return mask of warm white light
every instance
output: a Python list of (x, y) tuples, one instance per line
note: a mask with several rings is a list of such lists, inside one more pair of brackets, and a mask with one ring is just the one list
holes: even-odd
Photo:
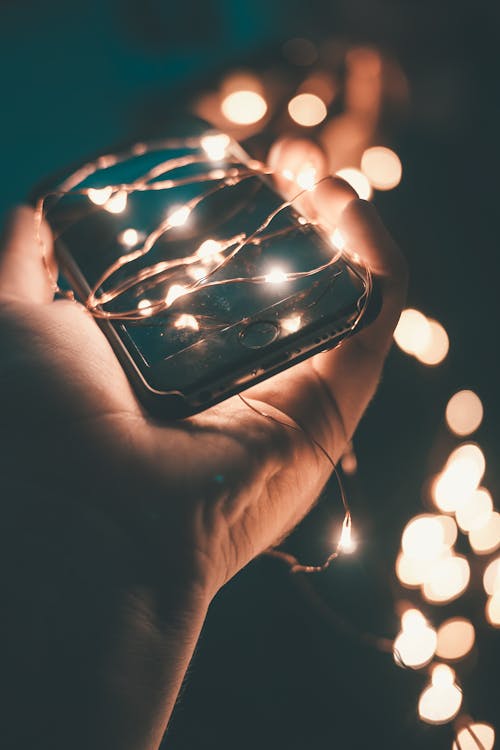
[(108, 199), (104, 205), (104, 209), (109, 212), (114, 214), (118, 214), (123, 212), (127, 206), (128, 196), (127, 191), (121, 190), (116, 192)]
[(307, 127), (312, 127), (317, 125), (324, 120), (327, 114), (327, 109), (325, 104), (319, 96), (309, 93), (302, 93), (292, 98), (288, 105), (288, 110), (291, 118), (300, 125)]
[(432, 487), (432, 496), (435, 504), (444, 512), (455, 512), (468, 501), (470, 497), (478, 487), (485, 470), (485, 461), (483, 453), (477, 445), (471, 443), (460, 446), (452, 452), (443, 471), (437, 478)]
[(393, 653), (394, 659), (397, 664), (416, 669), (423, 667), (431, 661), (435, 653), (437, 638), (435, 630), (430, 627), (420, 611), (415, 609), (410, 609), (405, 612), (402, 617), (402, 630), (398, 635), (393, 644)]
[(100, 206), (105, 204), (111, 196), (113, 191), (112, 187), (109, 186), (97, 189), (93, 188), (88, 188), (87, 195), (90, 201), (96, 205)]
[(350, 554), (355, 551), (357, 545), (355, 541), (352, 537), (352, 532), (350, 520), (348, 517), (344, 521), (339, 542), (339, 546), (340, 550), (344, 553)]
[(182, 296), (186, 294), (187, 290), (184, 286), (177, 284), (173, 284), (169, 289), (166, 296), (165, 301), (167, 306), (171, 306), (175, 300)]
[(219, 254), (222, 247), (221, 243), (215, 240), (211, 239), (207, 239), (202, 243), (196, 251), (196, 255), (204, 262), (215, 261), (219, 262), (223, 260), (223, 257)]
[(146, 316), (150, 316), (153, 312), (152, 308), (152, 304), (150, 300), (146, 299), (143, 299), (139, 301), (137, 306), (139, 311), (141, 315)]
[(373, 187), (380, 190), (389, 190), (394, 188), (400, 183), (402, 174), (402, 167), (401, 162), (397, 154), (389, 148), (379, 146), (375, 146), (367, 149), (363, 154), (361, 161), (361, 168)]
[(428, 576), (423, 585), (422, 592), (425, 599), (432, 603), (438, 604), (448, 602), (457, 598), (464, 592), (468, 585), (470, 578), (470, 567), (468, 562), (464, 557), (453, 555), (435, 562), (431, 568)]
[(475, 529), (479, 529), (487, 523), (493, 511), (493, 503), (490, 493), (484, 488), (480, 488), (474, 492), (470, 496), (456, 511), (456, 519), (462, 531), (469, 532)]
[(317, 179), (317, 172), (315, 167), (311, 165), (305, 165), (301, 170), (296, 177), (296, 183), (304, 190), (313, 191), (315, 187)]
[(454, 683), (455, 673), (447, 665), (439, 664), (434, 668), (431, 678), (431, 685), (423, 691), (419, 700), (418, 709), (420, 718), (427, 723), (436, 724), (442, 724), (452, 720), (457, 714), (460, 708), (462, 701), (462, 692)]
[(132, 228), (127, 228), (120, 233), (119, 238), (120, 243), (128, 247), (133, 247), (138, 243), (139, 239), (139, 234), (136, 229)]
[(457, 740), (453, 744), (452, 750), (493, 750), (495, 742), (495, 730), (491, 725), (484, 723), (476, 723), (474, 722), (462, 727), (457, 734)]
[(428, 345), (421, 351), (414, 353), (420, 362), (429, 366), (434, 366), (439, 364), (444, 360), (448, 353), (449, 349), (449, 339), (446, 331), (440, 323), (432, 319), (428, 319), (431, 335)]
[(230, 137), (226, 134), (222, 133), (220, 134), (205, 135), (201, 140), (201, 146), (210, 160), (217, 161), (224, 159), (228, 147), (230, 143)]
[(168, 216), (168, 220), (170, 225), (176, 227), (183, 226), (186, 222), (190, 216), (191, 210), (188, 205), (184, 205), (177, 208), (172, 211)]
[(225, 97), (221, 104), (221, 109), (224, 116), (230, 121), (236, 124), (247, 125), (255, 123), (262, 119), (267, 111), (267, 104), (264, 98), (258, 93), (254, 91), (244, 90), (232, 92)]
[(425, 351), (431, 339), (431, 328), (428, 320), (425, 315), (416, 309), (409, 308), (402, 311), (400, 318), (393, 335), (398, 346), (405, 352), (413, 355)]
[(446, 621), (439, 627), (437, 635), (437, 644), (436, 655), (444, 659), (456, 660), (462, 658), (470, 652), (475, 642), (475, 631), (474, 627), (470, 621), (464, 618), (454, 618)]
[(301, 315), (294, 315), (288, 317), (281, 320), (280, 324), (281, 328), (291, 333), (293, 333), (299, 330), (301, 325)]
[(402, 549), (404, 554), (412, 558), (423, 560), (435, 560), (442, 554), (445, 544), (445, 530), (438, 516), (429, 514), (424, 514), (414, 518), (405, 526), (402, 536)]
[(330, 240), (335, 249), (342, 251), (345, 249), (346, 244), (346, 240), (343, 234), (340, 229), (336, 228), (332, 234)]
[(500, 627), (500, 592), (496, 592), (493, 596), (489, 598), (487, 603), (485, 612), (487, 621), (489, 622), (489, 624), (495, 627)]
[(483, 407), (480, 399), (472, 390), (463, 390), (456, 393), (449, 401), (446, 408), (446, 421), (450, 430), (461, 437), (470, 434), (476, 430), (482, 422), (483, 414)]
[(424, 560), (408, 556), (400, 553), (397, 559), (395, 568), (397, 577), (404, 586), (410, 588), (415, 588), (423, 584), (428, 577), (431, 568), (435, 560)]
[(179, 329), (184, 329), (186, 328), (194, 330), (199, 330), (199, 325), (197, 319), (193, 315), (187, 314), (181, 314), (177, 319), (174, 324), (175, 327)]
[(293, 172), (288, 168), (286, 168), (282, 170), (281, 175), (286, 179), (292, 181), (296, 178)]
[(486, 593), (491, 596), (496, 593), (500, 593), (500, 558), (497, 558), (488, 564), (485, 570), (483, 577), (483, 583)]
[(269, 283), (275, 283), (277, 284), (282, 283), (288, 280), (288, 275), (281, 269), (277, 267), (273, 267), (270, 271), (265, 277), (265, 281)]
[(372, 189), (369, 181), (365, 175), (358, 169), (351, 167), (347, 167), (336, 172), (336, 175), (346, 181), (355, 191), (361, 199), (369, 200), (372, 196)]
[(477, 481), (475, 489), (483, 477), (486, 467), (485, 457), (480, 447), (474, 443), (464, 443), (458, 447), (451, 453), (447, 463), (447, 467), (461, 466), (463, 470), (466, 466), (470, 474), (471, 480)]
[(481, 555), (493, 553), (500, 547), (500, 514), (496, 511), (491, 513), (486, 523), (480, 528), (472, 530), (469, 534), (469, 542), (474, 552)]

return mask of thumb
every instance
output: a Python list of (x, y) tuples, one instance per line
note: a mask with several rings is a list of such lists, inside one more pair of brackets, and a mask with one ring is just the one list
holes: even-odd
[(13, 210), (7, 219), (0, 241), (0, 298), (33, 303), (49, 303), (53, 300), (57, 270), (54, 256), (52, 234), (47, 224), (43, 220), (38, 230), (35, 210), (28, 206), (20, 206)]

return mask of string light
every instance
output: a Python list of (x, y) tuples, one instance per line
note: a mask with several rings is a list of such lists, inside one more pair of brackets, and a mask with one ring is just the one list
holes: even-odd
[(217, 134), (207, 135), (201, 138), (201, 146), (206, 153), (210, 160), (219, 161), (225, 158), (227, 149), (228, 149), (230, 142), (229, 135), (222, 133)]
[(380, 190), (389, 190), (394, 188), (400, 183), (402, 175), (402, 167), (401, 162), (398, 156), (395, 152), (388, 148), (380, 146), (367, 148), (363, 154), (361, 160), (361, 168), (373, 187)]
[(500, 558), (497, 558), (488, 564), (483, 575), (483, 583), (485, 591), (488, 595), (492, 596), (496, 593), (500, 592)]
[(487, 523), (493, 511), (493, 503), (490, 493), (484, 488), (479, 488), (471, 494), (463, 504), (457, 509), (456, 514), (457, 523), (464, 532), (469, 532), (475, 529), (479, 529)]
[(258, 93), (254, 91), (244, 90), (229, 93), (222, 101), (221, 106), (221, 110), (226, 119), (236, 124), (243, 125), (249, 125), (258, 122), (263, 118), (267, 111), (267, 104), (264, 98)]
[(453, 660), (458, 660), (463, 658), (472, 650), (475, 640), (475, 631), (474, 627), (470, 621), (464, 618), (457, 617), (448, 620), (441, 624), (437, 633), (437, 640), (436, 655), (442, 659)]
[(459, 711), (462, 703), (462, 693), (459, 687), (455, 683), (455, 673), (449, 666), (442, 664), (438, 664), (433, 669), (431, 675), (431, 684), (421, 694), (418, 705), (419, 717), (424, 721), (431, 724), (443, 724), (448, 722), (455, 718)]
[(138, 302), (137, 306), (141, 315), (146, 316), (150, 316), (153, 312), (152, 303), (147, 299), (143, 299)]
[(422, 350), (414, 353), (420, 362), (429, 366), (434, 366), (442, 363), (449, 351), (449, 339), (446, 331), (442, 325), (436, 320), (429, 319), (430, 331), (430, 339), (426, 347)]
[(120, 243), (127, 247), (131, 247), (136, 246), (139, 241), (139, 234), (137, 230), (133, 228), (127, 228), (121, 232), (118, 238)]
[(297, 175), (295, 180), (298, 186), (303, 189), (308, 191), (312, 191), (315, 189), (317, 177), (317, 172), (316, 168), (312, 165), (306, 165)]
[(118, 214), (124, 212), (126, 208), (128, 200), (127, 192), (123, 190), (119, 190), (112, 195), (104, 204), (103, 208), (110, 213), (114, 214)]
[(171, 211), (168, 216), (168, 220), (170, 225), (174, 227), (179, 227), (185, 225), (191, 213), (191, 209), (186, 205), (177, 208)]
[(481, 423), (483, 418), (483, 406), (479, 397), (472, 390), (463, 390), (454, 394), (446, 406), (446, 421), (450, 430), (457, 435), (462, 436), (468, 435), (477, 430)]
[(409, 308), (402, 311), (400, 318), (393, 334), (395, 342), (406, 353), (414, 355), (418, 354), (426, 349), (431, 338), (431, 330), (429, 322), (424, 314), (415, 309)]
[(327, 115), (327, 109), (325, 104), (319, 96), (311, 93), (301, 93), (291, 99), (288, 105), (288, 111), (292, 119), (298, 124), (305, 127), (314, 127), (323, 121)]
[(288, 317), (281, 320), (280, 325), (282, 329), (290, 333), (295, 333), (300, 329), (301, 325), (301, 315), (294, 315)]
[(471, 530), (469, 534), (469, 542), (473, 550), (476, 554), (483, 555), (490, 554), (496, 551), (500, 546), (500, 513), (494, 511), (488, 518), (485, 524), (479, 528)]
[(199, 330), (199, 325), (196, 317), (190, 314), (182, 314), (175, 320), (174, 326), (179, 329), (189, 329), (197, 331)]
[(90, 201), (96, 205), (101, 206), (105, 204), (111, 196), (113, 192), (113, 188), (109, 186), (102, 188), (89, 188), (87, 192), (88, 197)]
[(169, 289), (165, 301), (168, 308), (179, 298), (187, 293), (187, 289), (183, 286), (178, 284), (173, 284)]
[(485, 610), (486, 618), (489, 624), (496, 628), (500, 627), (500, 593), (495, 592), (495, 594), (488, 599)]
[(265, 277), (265, 280), (267, 283), (278, 284), (282, 283), (288, 280), (288, 274), (278, 267), (273, 267), (270, 271)]
[(425, 599), (430, 603), (439, 604), (450, 602), (459, 597), (466, 589), (469, 583), (470, 577), (470, 567), (466, 557), (455, 555), (450, 555), (436, 561), (430, 569), (429, 574), (422, 587), (422, 592)]

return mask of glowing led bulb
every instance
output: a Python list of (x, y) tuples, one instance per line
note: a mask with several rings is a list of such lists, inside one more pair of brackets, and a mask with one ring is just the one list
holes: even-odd
[(313, 191), (315, 187), (317, 178), (317, 172), (316, 168), (312, 165), (305, 165), (301, 170), (296, 177), (296, 183), (304, 190)]
[(152, 308), (152, 304), (150, 300), (146, 299), (143, 299), (139, 301), (137, 306), (139, 311), (141, 315), (146, 316), (150, 316), (153, 312)]
[(495, 730), (491, 725), (484, 723), (478, 723), (474, 722), (462, 727), (458, 732), (456, 741), (453, 743), (452, 750), (493, 750), (495, 742)]
[(343, 524), (340, 538), (339, 542), (339, 546), (340, 550), (344, 553), (350, 554), (355, 551), (357, 545), (355, 541), (352, 537), (352, 529), (351, 525), (350, 516), (347, 516)]
[(327, 114), (327, 109), (325, 104), (321, 98), (314, 94), (308, 93), (302, 93), (292, 98), (288, 105), (288, 111), (292, 119), (300, 125), (307, 127), (312, 127), (318, 124), (324, 120)]
[(373, 187), (382, 190), (389, 190), (397, 186), (401, 180), (402, 172), (402, 167), (400, 159), (395, 152), (388, 148), (379, 146), (375, 146), (367, 149), (363, 154), (361, 161), (361, 168)]
[(447, 404), (446, 411), (446, 421), (450, 430), (456, 434), (462, 436), (468, 435), (473, 432), (480, 426), (483, 416), (483, 407), (480, 399), (472, 390), (463, 390), (454, 394)]
[(336, 172), (336, 175), (341, 178), (352, 187), (361, 199), (368, 200), (372, 197), (372, 189), (369, 181), (365, 175), (360, 170), (353, 167), (347, 167)]
[(203, 260), (211, 259), (219, 253), (221, 249), (221, 243), (215, 240), (211, 239), (207, 239), (202, 243), (196, 251), (196, 255)]
[(171, 306), (175, 300), (182, 296), (186, 294), (187, 290), (184, 286), (177, 284), (173, 284), (169, 289), (166, 296), (165, 301), (167, 306)]
[(121, 190), (116, 192), (106, 201), (104, 205), (104, 209), (110, 213), (117, 214), (122, 213), (125, 209), (127, 205), (128, 198), (127, 191)]
[(342, 251), (345, 249), (346, 241), (344, 236), (340, 229), (336, 228), (330, 237), (330, 240), (335, 249)]
[(280, 324), (281, 328), (291, 333), (298, 331), (301, 325), (301, 315), (293, 315), (295, 316), (290, 316), (281, 320)]
[(199, 330), (199, 325), (197, 319), (193, 315), (187, 314), (181, 314), (177, 319), (174, 324), (175, 327), (179, 329), (183, 329), (187, 328), (193, 330)]
[(267, 111), (267, 104), (264, 98), (258, 92), (247, 90), (239, 90), (228, 94), (222, 101), (221, 106), (221, 110), (224, 116), (230, 121), (236, 124), (247, 125), (255, 123), (262, 119)]
[(417, 669), (423, 667), (431, 661), (436, 650), (437, 638), (435, 630), (429, 626), (426, 620), (420, 611), (416, 609), (410, 609), (405, 611), (401, 619), (402, 630), (395, 639), (393, 646), (393, 654), (395, 662), (399, 665)]
[(169, 214), (168, 219), (170, 225), (175, 227), (179, 227), (184, 225), (190, 216), (191, 210), (188, 205), (184, 205), (179, 207), (175, 209)]
[(111, 196), (113, 191), (112, 187), (109, 186), (98, 189), (94, 188), (88, 188), (87, 195), (90, 201), (96, 205), (100, 206), (105, 204)]
[(119, 238), (120, 243), (128, 247), (133, 247), (138, 243), (139, 239), (139, 234), (136, 229), (132, 228), (127, 228), (120, 233)]
[(462, 693), (459, 687), (454, 683), (455, 673), (451, 668), (443, 664), (439, 664), (433, 669), (431, 677), (431, 685), (423, 691), (419, 700), (418, 709), (420, 718), (424, 721), (431, 724), (442, 724), (451, 721), (457, 714), (460, 708), (462, 701)]
[(284, 282), (288, 280), (288, 275), (281, 269), (277, 267), (273, 267), (270, 271), (265, 277), (265, 281), (269, 283), (279, 284)]
[(223, 160), (230, 142), (230, 137), (226, 134), (222, 133), (220, 134), (216, 134), (204, 136), (201, 140), (201, 146), (210, 160), (217, 161)]

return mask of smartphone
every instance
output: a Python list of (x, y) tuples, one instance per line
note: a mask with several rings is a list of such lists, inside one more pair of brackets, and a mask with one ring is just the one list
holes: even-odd
[(207, 124), (193, 118), (164, 138), (136, 144), (97, 157), (69, 171), (37, 191), (38, 204), (53, 230), (60, 271), (78, 299), (92, 311), (147, 411), (163, 418), (181, 418), (199, 412), (323, 350), (334, 347), (357, 330), (366, 316), (372, 285), (370, 273), (336, 248), (327, 234), (301, 214), (294, 201), (286, 205), (263, 166), (250, 158), (236, 142)]

